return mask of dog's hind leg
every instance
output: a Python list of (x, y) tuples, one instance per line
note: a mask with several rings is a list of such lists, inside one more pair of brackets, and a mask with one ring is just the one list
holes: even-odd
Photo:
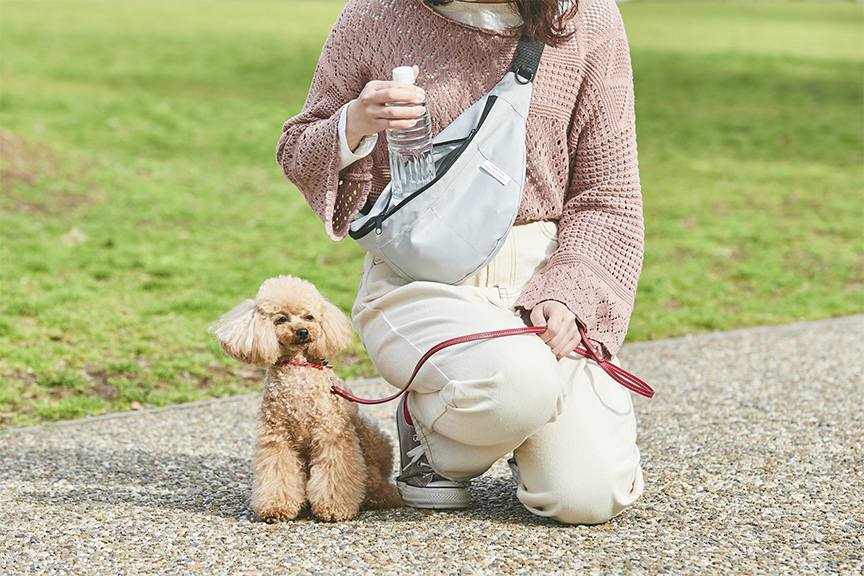
[(295, 451), (277, 438), (269, 439), (262, 438), (257, 445), (254, 460), (254, 478), (251, 503), (252, 507), (259, 519), (268, 522), (276, 522), (294, 519), (299, 513), (305, 502), (306, 473), (303, 463)]
[(393, 470), (393, 448), (389, 438), (370, 420), (361, 414), (357, 419), (356, 427), (364, 458), (367, 467), (366, 488), (366, 495), (362, 506), (369, 508), (389, 508), (402, 506), (403, 502), (395, 487), (389, 480)]
[(403, 506), (403, 502), (395, 486), (389, 482), (388, 478), (381, 475), (379, 470), (370, 465), (367, 470), (367, 478), (366, 495), (362, 505), (367, 508), (376, 509), (392, 508)]

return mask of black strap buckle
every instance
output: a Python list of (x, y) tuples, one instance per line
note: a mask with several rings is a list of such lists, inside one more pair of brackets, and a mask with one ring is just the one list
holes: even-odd
[(530, 69), (523, 65), (518, 67), (518, 69), (514, 71), (516, 81), (520, 84), (526, 84), (531, 83), (536, 75), (536, 71)]
[(545, 46), (542, 43), (533, 41), (527, 36), (523, 35), (520, 39), (516, 49), (510, 69), (515, 75), (517, 82), (521, 84), (527, 84), (532, 82), (536, 76), (543, 50)]

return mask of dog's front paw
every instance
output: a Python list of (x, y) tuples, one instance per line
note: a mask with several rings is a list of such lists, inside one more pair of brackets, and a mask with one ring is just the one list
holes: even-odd
[(258, 519), (264, 522), (273, 523), (288, 521), (295, 519), (299, 514), (302, 508), (301, 506), (281, 506), (277, 507), (267, 508), (259, 510), (255, 510)]
[(312, 514), (317, 518), (324, 521), (342, 521), (350, 519), (358, 515), (360, 507), (358, 503), (340, 503), (332, 502), (322, 503), (313, 503), (311, 507)]

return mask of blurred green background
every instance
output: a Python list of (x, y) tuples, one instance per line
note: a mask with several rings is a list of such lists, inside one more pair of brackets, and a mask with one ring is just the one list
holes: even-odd
[[(323, 42), (344, 1), (3, 1), (0, 11), (0, 369), (0, 428), (259, 390), (263, 373), (225, 358), (206, 329), (271, 275), (293, 274), (308, 278), (344, 310), (350, 309), (359, 279), (362, 250), (352, 242), (332, 243), (299, 194), (282, 176), (273, 156), (282, 123), (300, 110)], [(644, 2), (620, 4), (631, 45), (637, 101), (637, 124), (647, 232), (645, 263), (628, 341), (862, 313), (864, 225), (864, 4), (848, 2)], [(334, 362), (343, 377), (375, 374), (357, 343)]]

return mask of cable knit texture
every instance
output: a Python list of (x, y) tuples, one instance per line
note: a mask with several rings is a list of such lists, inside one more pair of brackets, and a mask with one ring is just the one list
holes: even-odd
[[(545, 268), (532, 279), (516, 303), (515, 310), (527, 321), (531, 309), (542, 300), (555, 300), (566, 304), (608, 356), (616, 353), (623, 341), (632, 310), (643, 253), (643, 220), (637, 161), (631, 64), (624, 27), (614, 0), (580, 0), (578, 11), (567, 25), (576, 32), (565, 44), (545, 48), (535, 83), (527, 129), (526, 187), (517, 221), (556, 220), (559, 225), (559, 247)], [(287, 178), (299, 188), (334, 240), (346, 237), (352, 216), (369, 200), (374, 201), (390, 180), (386, 138), (381, 135), (372, 153), (339, 172), (338, 123), (340, 110), (372, 79), (389, 79), (395, 65), (419, 65), (421, 72), (418, 82), (428, 93), (433, 133), (437, 133), (496, 84), (509, 67), (520, 32), (484, 30), (445, 18), (419, 0), (350, 0), (324, 45), (304, 109), (284, 125), (276, 156)]]

